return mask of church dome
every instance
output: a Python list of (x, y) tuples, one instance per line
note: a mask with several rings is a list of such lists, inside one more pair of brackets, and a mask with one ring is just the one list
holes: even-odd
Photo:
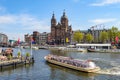
[(67, 17), (65, 13), (65, 12), (64, 10), (63, 15), (61, 18), (62, 19), (67, 19)]

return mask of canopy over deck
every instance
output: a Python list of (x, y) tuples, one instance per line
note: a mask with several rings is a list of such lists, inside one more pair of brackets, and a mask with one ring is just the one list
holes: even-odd
[(76, 44), (76, 46), (108, 46), (108, 47), (112, 45), (110, 44)]

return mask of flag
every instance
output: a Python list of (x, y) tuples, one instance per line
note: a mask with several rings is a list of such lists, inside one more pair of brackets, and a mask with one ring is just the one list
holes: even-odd
[(119, 40), (118, 36), (117, 35), (115, 39), (116, 41), (117, 44)]
[(33, 38), (31, 36), (31, 43), (34, 44), (35, 44), (35, 42)]
[(69, 42), (68, 38), (66, 38), (66, 42)]
[(20, 44), (20, 38), (18, 38), (17, 44)]

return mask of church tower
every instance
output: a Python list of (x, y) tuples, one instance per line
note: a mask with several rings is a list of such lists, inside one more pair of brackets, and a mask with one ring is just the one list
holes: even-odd
[(54, 26), (56, 26), (57, 21), (56, 20), (54, 13), (53, 13), (51, 21), (51, 27)]
[(65, 11), (64, 9), (63, 16), (61, 18), (61, 25), (65, 28), (67, 29), (68, 25), (68, 19), (65, 13)]
[(51, 19), (51, 42), (57, 44), (63, 44), (67, 43), (71, 41), (71, 35), (72, 27), (68, 25), (68, 19), (66, 15), (65, 10), (64, 10), (60, 20), (60, 22), (58, 22), (58, 25), (54, 14), (54, 12)]
[(65, 9), (63, 12), (63, 15), (61, 17), (61, 33), (62, 39), (61, 40), (64, 44), (66, 41), (67, 34), (68, 28), (68, 19), (65, 13)]
[(53, 13), (51, 21), (51, 39), (54, 41), (56, 34), (56, 23), (57, 23), (54, 13)]

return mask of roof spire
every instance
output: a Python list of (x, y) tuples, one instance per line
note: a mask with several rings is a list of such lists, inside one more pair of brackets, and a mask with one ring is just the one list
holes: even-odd
[(54, 10), (53, 13), (54, 15)]
[(64, 8), (63, 15), (64, 17), (65, 15), (65, 10)]
[(55, 19), (54, 12), (53, 10), (53, 13), (52, 18)]

